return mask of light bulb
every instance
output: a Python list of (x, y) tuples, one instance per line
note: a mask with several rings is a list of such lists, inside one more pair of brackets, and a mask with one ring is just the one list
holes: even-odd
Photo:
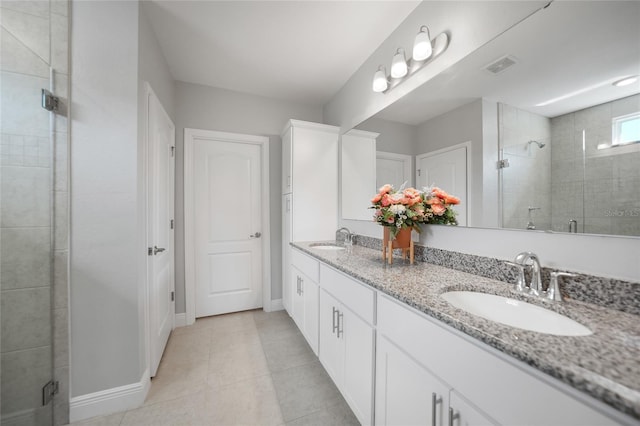
[(373, 84), (373, 92), (383, 92), (388, 89), (388, 84), (386, 74), (383, 67), (379, 67), (374, 75)]
[(420, 32), (416, 35), (413, 47), (413, 59), (417, 61), (422, 61), (427, 59), (431, 56), (433, 51), (428, 28), (426, 26), (422, 26)]
[(394, 56), (392, 61), (391, 72), (391, 77), (396, 78), (402, 78), (407, 74), (408, 70), (403, 48), (399, 48)]
[(634, 83), (638, 80), (638, 76), (630, 76), (632, 77), (627, 77), (623, 79), (617, 81), (613, 83), (612, 84), (617, 87), (621, 87), (629, 85)]

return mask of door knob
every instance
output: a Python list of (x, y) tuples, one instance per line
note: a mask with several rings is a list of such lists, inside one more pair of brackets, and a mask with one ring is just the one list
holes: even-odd
[(261, 237), (261, 233), (260, 232), (256, 232), (256, 233), (249, 236), (251, 238), (259, 238)]
[(153, 253), (155, 256), (158, 253), (162, 252), (166, 250), (165, 248), (159, 248), (156, 246), (154, 246)]

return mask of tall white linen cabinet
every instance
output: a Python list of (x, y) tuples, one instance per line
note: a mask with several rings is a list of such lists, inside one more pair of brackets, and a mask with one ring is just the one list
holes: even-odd
[[(309, 279), (301, 284), (299, 276), (292, 269), (291, 241), (304, 241), (333, 240), (337, 229), (338, 201), (338, 151), (339, 127), (297, 120), (288, 120), (282, 134), (282, 147), (283, 239), (283, 250), (282, 254), (283, 266), (282, 276), (283, 282), (283, 305), (303, 331), (304, 312), (294, 311), (294, 301), (300, 297), (313, 298), (317, 291), (313, 292), (309, 289), (305, 292), (303, 287), (310, 284)], [(309, 343), (317, 351), (317, 337), (306, 336), (308, 340), (316, 340)], [(313, 301), (299, 302), (296, 306), (314, 306)]]

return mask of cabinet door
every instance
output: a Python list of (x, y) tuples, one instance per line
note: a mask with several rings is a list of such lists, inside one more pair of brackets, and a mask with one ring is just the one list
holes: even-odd
[(304, 334), (310, 346), (317, 356), (318, 351), (318, 310), (319, 296), (318, 294), (319, 288), (317, 284), (306, 276), (302, 276), (302, 285), (304, 304)]
[(341, 388), (343, 379), (344, 363), (344, 349), (343, 340), (338, 338), (337, 333), (337, 324), (340, 305), (338, 301), (326, 292), (320, 289), (320, 302), (319, 307), (320, 311), (319, 320), (319, 359), (327, 372), (337, 386)]
[(338, 153), (337, 149), (338, 141), (338, 134), (304, 128), (293, 128), (294, 135), (292, 156), (293, 182), (292, 191), (294, 195), (293, 202), (293, 240), (298, 241), (334, 240), (337, 227), (338, 191)]
[(365, 132), (358, 130), (352, 130), (342, 136), (341, 147), (341, 170), (342, 218), (356, 220), (371, 220), (372, 214), (369, 208), (371, 194), (376, 193), (376, 141), (377, 133)]
[(292, 296), (292, 317), (300, 330), (303, 331), (304, 329), (304, 298), (301, 287), (302, 283), (302, 278), (303, 274), (296, 269), (293, 265), (291, 268), (291, 288), (293, 293)]
[(455, 426), (474, 426), (497, 425), (497, 423), (490, 419), (487, 415), (483, 413), (477, 408), (467, 401), (460, 395), (456, 392), (452, 390), (450, 393), (450, 407), (451, 407), (447, 416), (453, 416), (453, 421), (449, 423)]
[(377, 342), (376, 372), (375, 425), (420, 425), (445, 426), (448, 418), (445, 407), (448, 407), (449, 387), (385, 338), (379, 335)]
[(339, 325), (340, 339), (344, 339), (344, 373), (343, 394), (361, 424), (368, 425), (372, 424), (373, 408), (374, 342), (374, 332), (372, 327), (349, 310), (343, 306), (339, 309), (342, 314)]

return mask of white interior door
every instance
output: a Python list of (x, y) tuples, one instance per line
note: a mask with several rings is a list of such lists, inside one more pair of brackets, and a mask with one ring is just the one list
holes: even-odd
[(150, 367), (151, 377), (155, 376), (159, 363), (170, 333), (174, 326), (175, 309), (174, 294), (174, 241), (173, 220), (174, 198), (174, 161), (175, 127), (155, 95), (148, 87), (147, 96), (148, 125), (147, 129), (148, 143), (148, 195), (147, 214), (149, 254), (148, 258), (150, 347)]
[(379, 188), (386, 184), (390, 184), (394, 186), (394, 188), (399, 189), (404, 182), (407, 182), (407, 186), (412, 186), (411, 156), (402, 154), (390, 153), (378, 151), (376, 154), (376, 188)]
[(422, 155), (417, 157), (417, 162), (416, 179), (419, 188), (425, 187), (433, 185), (460, 199), (460, 204), (453, 207), (457, 214), (457, 221), (460, 226), (467, 226), (467, 210), (468, 206), (467, 189), (467, 146), (462, 146), (452, 149), (442, 150)]
[(193, 179), (195, 290), (195, 317), (201, 317), (262, 307), (262, 291), (261, 196), (261, 146), (249, 143), (195, 138), (193, 142)]

